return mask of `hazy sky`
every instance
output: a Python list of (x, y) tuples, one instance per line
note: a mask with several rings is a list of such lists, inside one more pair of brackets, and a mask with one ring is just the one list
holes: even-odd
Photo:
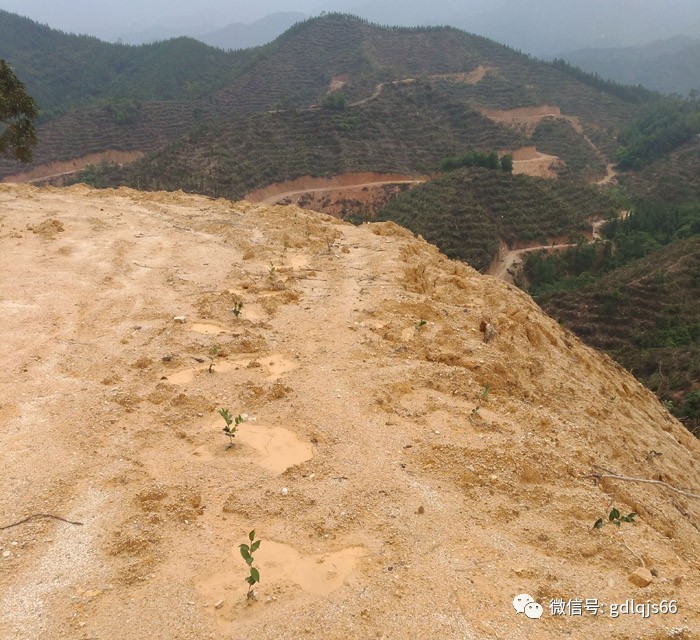
[(274, 12), (290, 11), (316, 15), (322, 11), (347, 11), (361, 15), (396, 16), (397, 22), (426, 21), (426, 16), (434, 16), (436, 20), (445, 20), (450, 14), (463, 15), (504, 4), (505, 0), (409, 0), (257, 0), (253, 2), (242, 0), (123, 0), (116, 1), (83, 0), (0, 0), (0, 9), (28, 17), (52, 27), (68, 31), (80, 31), (88, 33), (107, 25), (119, 25), (131, 27), (176, 26), (183, 24), (212, 24), (218, 28), (233, 22), (249, 23)]
[(0, 9), (23, 15), (65, 31), (89, 34), (108, 39), (159, 27), (165, 38), (183, 34), (196, 35), (237, 22), (249, 23), (275, 12), (302, 12), (308, 15), (317, 15), (323, 10), (341, 10), (384, 24), (450, 24), (538, 54), (582, 46), (606, 46), (636, 44), (669, 37), (680, 33), (700, 37), (700, 0), (258, 0), (254, 2), (239, 0), (0, 0)]
[(32, 18), (37, 21), (62, 30), (90, 32), (103, 26), (112, 24), (133, 27), (158, 25), (169, 26), (191, 21), (220, 27), (233, 22), (251, 22), (271, 13), (279, 11), (299, 11), (311, 14), (321, 10), (322, 0), (294, 0), (287, 2), (280, 0), (257, 0), (253, 2), (241, 0), (143, 0), (102, 1), (98, 0), (0, 0), (0, 9)]

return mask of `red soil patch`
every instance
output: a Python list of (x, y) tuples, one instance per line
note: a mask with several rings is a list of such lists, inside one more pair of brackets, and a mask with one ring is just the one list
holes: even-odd
[(370, 172), (359, 172), (342, 174), (328, 178), (305, 176), (292, 180), (270, 185), (247, 194), (245, 199), (254, 203), (275, 203), (287, 197), (301, 195), (309, 192), (353, 188), (361, 189), (366, 186), (375, 186), (385, 184), (416, 182), (424, 182), (427, 178), (423, 176), (415, 176), (403, 174), (390, 174)]
[(399, 174), (388, 174), (369, 172), (343, 174), (329, 178), (302, 177), (294, 180), (274, 184), (250, 193), (246, 197), (250, 202), (272, 204), (294, 204), (305, 209), (324, 212), (341, 218), (355, 214), (374, 214), (398, 194), (414, 185), (426, 181), (428, 177)]

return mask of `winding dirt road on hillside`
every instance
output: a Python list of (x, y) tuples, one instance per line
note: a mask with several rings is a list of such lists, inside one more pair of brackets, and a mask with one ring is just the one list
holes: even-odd
[[(469, 72), (438, 74), (429, 75), (428, 79), (441, 80), (463, 83), (472, 85), (479, 83), (492, 68), (479, 65), (477, 68)], [(412, 84), (416, 82), (416, 78), (407, 78), (393, 81), (382, 82), (377, 84), (372, 94), (365, 98), (350, 104), (349, 106), (359, 106), (367, 103), (379, 97), (386, 85), (397, 85)], [(327, 93), (329, 93), (343, 87), (340, 83), (332, 80)]]
[[(558, 243), (554, 242), (544, 245), (537, 245), (518, 249), (510, 250), (505, 243), (501, 242), (498, 254), (486, 272), (487, 274), (495, 277), (512, 284), (516, 268), (516, 264), (522, 262), (522, 256), (530, 252), (545, 250), (550, 253), (577, 246), (575, 243)], [(592, 222), (591, 236), (593, 241), (600, 239), (601, 235), (600, 230), (607, 221), (603, 219)], [(626, 212), (622, 212), (620, 217), (623, 217)]]
[(281, 183), (276, 183), (246, 194), (246, 199), (250, 202), (272, 204), (277, 203), (285, 199), (306, 194), (328, 193), (340, 190), (360, 190), (367, 188), (395, 184), (419, 184), (428, 180), (428, 176), (413, 176), (402, 174), (386, 174), (371, 172), (361, 172), (343, 174), (329, 178), (320, 178), (308, 176), (299, 178)]
[[(249, 202), (272, 204), (297, 204), (302, 203), (304, 207), (335, 214), (344, 201), (351, 199), (364, 204), (371, 208), (375, 195), (371, 190), (394, 185), (407, 185), (414, 186), (428, 181), (431, 177), (399, 174), (385, 174), (369, 172), (343, 174), (327, 178), (322, 178), (307, 176), (284, 182), (270, 185), (247, 194), (246, 198)], [(510, 153), (514, 158), (513, 173), (546, 178), (556, 178), (557, 168), (561, 162), (558, 157), (538, 152), (534, 145), (519, 149), (502, 151), (501, 154)], [(327, 201), (319, 200), (320, 195), (328, 195)], [(311, 200), (311, 206), (302, 200)], [(377, 195), (384, 196), (380, 191)]]
[(81, 171), (91, 164), (95, 165), (104, 161), (113, 163), (128, 164), (142, 157), (145, 153), (138, 151), (129, 152), (110, 150), (95, 153), (65, 161), (57, 161), (46, 164), (33, 166), (26, 170), (4, 177), (1, 182), (6, 183), (35, 183), (73, 174)]
[[(258, 202), (269, 204), (277, 203), (283, 200), (290, 199), (305, 194), (317, 194), (337, 191), (339, 187), (323, 187), (310, 190), (304, 189), (284, 192), (277, 195), (271, 196)], [(425, 179), (414, 179), (412, 180), (390, 181), (368, 182), (362, 183), (342, 188), (347, 191), (360, 190), (366, 188), (389, 185), (410, 184), (412, 185), (425, 183)], [(296, 204), (296, 202), (291, 202), (291, 204)]]
[(604, 186), (610, 184), (615, 180), (618, 174), (613, 163), (608, 163), (606, 167), (606, 175), (595, 183), (599, 185)]
[(322, 178), (304, 177), (282, 183), (274, 184), (246, 195), (246, 199), (250, 202), (272, 204), (294, 204), (306, 209), (320, 211), (342, 218), (356, 214), (373, 216), (380, 208), (405, 189), (426, 182), (429, 177), (417, 176), (405, 176), (400, 174), (350, 173), (327, 179)]

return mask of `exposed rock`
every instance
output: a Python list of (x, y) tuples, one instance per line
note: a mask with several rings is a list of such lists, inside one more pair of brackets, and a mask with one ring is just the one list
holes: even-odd
[(640, 587), (646, 587), (651, 584), (654, 579), (653, 575), (648, 569), (644, 568), (639, 568), (629, 576), (630, 581), (636, 585)]

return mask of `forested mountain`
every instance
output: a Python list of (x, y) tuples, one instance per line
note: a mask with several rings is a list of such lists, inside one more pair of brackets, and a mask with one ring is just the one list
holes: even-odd
[(8, 61), (42, 109), (46, 118), (74, 107), (118, 100), (162, 101), (195, 100), (230, 82), (239, 66), (250, 53), (227, 53), (190, 38), (180, 38), (148, 45), (134, 46), (107, 43), (92, 37), (64, 33), (0, 10), (0, 58)]
[[(613, 133), (639, 111), (640, 104), (653, 98), (653, 94), (630, 90), (535, 60), (486, 39), (449, 28), (411, 29), (383, 29), (349, 16), (331, 15), (300, 23), (266, 47), (229, 54), (186, 39), (136, 47), (104, 44), (99, 41), (55, 32), (30, 21), (2, 14), (2, 51), (45, 111), (45, 121), (36, 154), (37, 164), (98, 152), (100, 146), (127, 151), (149, 151), (187, 130), (225, 126), (243, 115), (271, 111), (281, 112), (319, 106), (330, 90), (339, 90), (347, 106), (368, 107), (390, 82), (400, 89), (411, 80), (430, 82), (435, 91), (435, 100), (458, 101), (473, 110), (552, 107), (552, 112), (576, 118), (577, 137), (583, 133), (608, 155), (617, 148)], [(50, 118), (53, 111), (78, 103), (84, 105), (79, 115), (70, 111), (62, 119)], [(538, 144), (552, 144), (540, 130)], [(11, 166), (0, 167), (5, 174), (13, 172)]]

